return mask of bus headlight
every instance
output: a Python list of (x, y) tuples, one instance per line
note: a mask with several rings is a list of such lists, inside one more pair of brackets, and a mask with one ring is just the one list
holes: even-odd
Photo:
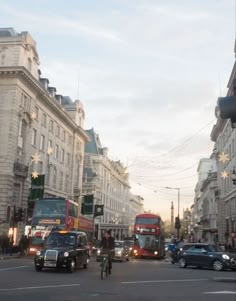
[(69, 253), (68, 252), (64, 252), (64, 257), (68, 257), (69, 255)]
[(31, 252), (35, 252), (36, 250), (36, 249), (31, 247), (29, 250)]
[(36, 253), (37, 256), (40, 256), (41, 255), (41, 251), (38, 250)]
[(120, 255), (121, 255), (121, 251), (120, 249), (117, 253)]
[(138, 251), (136, 250), (134, 250), (134, 255), (137, 255)]
[(97, 255), (100, 255), (101, 251), (99, 248), (97, 251)]
[(156, 251), (155, 250), (154, 255), (158, 255), (158, 251)]

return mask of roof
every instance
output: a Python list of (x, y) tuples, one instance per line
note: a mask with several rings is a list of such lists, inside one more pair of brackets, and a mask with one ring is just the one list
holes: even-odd
[(101, 154), (101, 150), (102, 148), (101, 143), (99, 137), (95, 132), (93, 128), (89, 130), (86, 130), (86, 132), (90, 139), (90, 141), (85, 144), (85, 153), (97, 154)]

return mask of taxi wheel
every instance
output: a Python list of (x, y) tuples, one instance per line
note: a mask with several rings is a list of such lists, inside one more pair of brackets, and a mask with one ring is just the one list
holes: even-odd
[(86, 263), (83, 264), (83, 268), (86, 269), (88, 268), (89, 261), (89, 257), (86, 258)]
[(70, 273), (73, 273), (75, 269), (76, 263), (74, 259), (72, 259), (69, 265), (68, 270)]
[(37, 272), (41, 272), (42, 271), (42, 267), (38, 266), (35, 265), (35, 269)]

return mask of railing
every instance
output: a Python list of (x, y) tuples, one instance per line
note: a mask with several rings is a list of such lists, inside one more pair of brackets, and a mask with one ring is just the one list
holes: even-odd
[(24, 177), (26, 178), (28, 176), (29, 166), (18, 162), (14, 162), (13, 169), (14, 174), (18, 176)]

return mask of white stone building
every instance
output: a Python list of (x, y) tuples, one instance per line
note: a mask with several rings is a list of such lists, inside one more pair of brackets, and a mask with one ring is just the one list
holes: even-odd
[[(72, 199), (79, 203), (81, 201), (80, 194), (82, 187), (82, 178), (84, 145), (89, 139), (83, 128), (84, 118), (84, 112), (82, 104), (78, 101), (73, 103), (69, 98), (56, 94), (56, 89), (49, 86), (49, 80), (41, 78), (39, 68), (39, 58), (35, 42), (28, 32), (17, 33), (13, 28), (0, 29), (0, 137), (1, 141), (0, 156), (0, 230), (8, 232), (14, 208), (22, 208), (27, 212), (29, 191), (31, 184), (31, 173), (35, 171), (46, 176), (44, 196), (58, 196)], [(23, 233), (24, 224), (20, 223), (18, 227), (18, 236)], [(32, 159), (36, 154), (37, 160), (32, 164)], [(14, 231), (15, 241), (16, 242), (17, 227)]]
[(94, 204), (104, 204), (104, 215), (95, 219), (95, 230), (96, 236), (99, 240), (107, 228), (112, 229), (115, 237), (121, 238), (128, 235), (129, 229), (129, 193), (130, 189), (127, 171), (119, 161), (113, 161), (109, 159), (107, 154), (108, 150), (102, 147), (99, 137), (92, 129), (86, 131), (90, 139), (90, 140), (85, 146), (84, 174), (83, 175), (83, 195), (94, 195)]
[[(219, 238), (219, 242), (223, 244), (223, 243), (227, 242), (236, 247), (236, 186), (233, 184), (231, 176), (234, 168), (236, 167), (236, 129), (232, 128), (230, 120), (221, 119), (218, 106), (217, 105), (215, 112), (216, 117), (217, 121), (212, 130), (211, 134), (211, 138), (215, 143), (215, 147), (218, 157), (217, 164), (219, 196), (218, 209), (218, 220)], [(228, 91), (227, 96), (233, 95), (234, 86), (233, 86), (236, 79), (236, 66), (235, 63), (228, 83)], [(227, 155), (228, 160), (225, 160), (225, 162), (219, 161), (220, 157), (223, 153)], [(225, 176), (221, 175), (225, 171)]]
[(213, 164), (211, 159), (205, 158), (200, 160), (197, 171), (198, 173), (198, 181), (195, 188), (194, 206), (192, 212), (193, 217), (192, 222), (194, 223), (193, 227), (194, 231), (194, 239), (198, 241), (202, 239), (202, 232), (203, 234), (202, 228), (201, 221), (203, 214), (203, 201), (202, 192), (201, 190), (203, 182), (207, 179), (208, 175), (213, 169)]
[(130, 236), (133, 232), (135, 220), (135, 217), (140, 214), (144, 213), (144, 206), (143, 204), (144, 200), (141, 196), (137, 195), (130, 195), (129, 202), (129, 214), (128, 218), (129, 230), (129, 234)]

